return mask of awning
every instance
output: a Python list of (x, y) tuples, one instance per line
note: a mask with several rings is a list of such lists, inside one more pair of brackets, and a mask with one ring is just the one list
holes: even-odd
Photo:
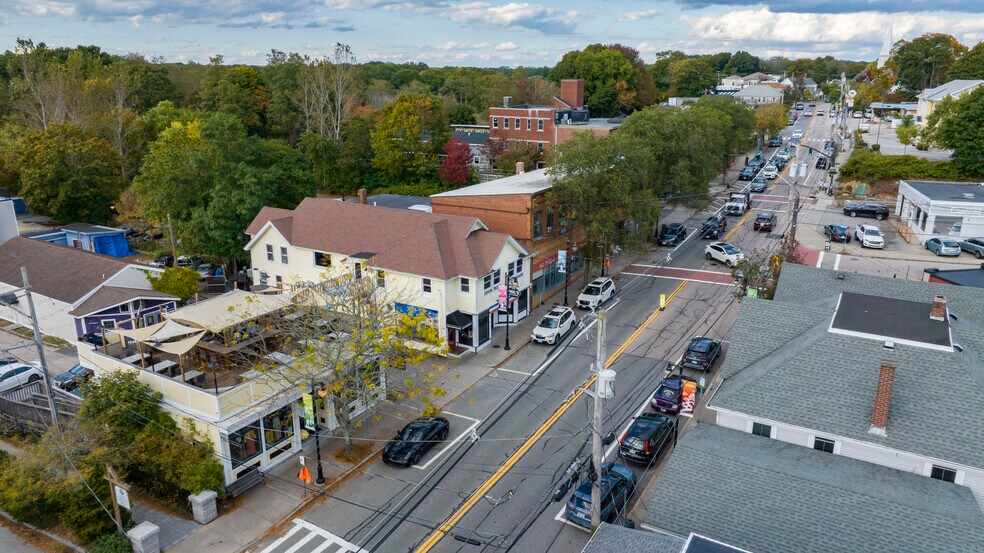
[(206, 331), (201, 330), (192, 336), (178, 341), (163, 343), (159, 343), (151, 341), (144, 343), (160, 351), (177, 355), (182, 355), (192, 349), (199, 341)]
[(448, 315), (446, 319), (446, 327), (459, 330), (464, 330), (471, 327), (473, 323), (473, 316), (456, 310)]
[(147, 339), (164, 326), (167, 322), (163, 322), (139, 328), (129, 329), (116, 328), (111, 330), (107, 328), (106, 332), (108, 334), (116, 334), (137, 341), (143, 341)]

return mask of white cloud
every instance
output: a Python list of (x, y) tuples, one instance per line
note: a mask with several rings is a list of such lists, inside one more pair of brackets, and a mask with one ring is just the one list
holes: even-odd
[(436, 48), (443, 51), (458, 50), (471, 50), (488, 48), (491, 44), (487, 42), (475, 43), (466, 43), (451, 41), (447, 42), (436, 47)]
[(573, 31), (579, 14), (575, 12), (564, 12), (548, 6), (521, 2), (515, 2), (499, 5), (493, 5), (486, 2), (476, 1), (450, 5), (443, 15), (456, 23), (469, 24), (483, 24), (507, 27), (519, 27), (536, 30), (546, 33), (565, 33)]
[(499, 44), (495, 46), (495, 50), (501, 52), (515, 50), (519, 48), (519, 45), (514, 42), (510, 41), (506, 41)]
[(618, 15), (617, 20), (623, 22), (628, 22), (646, 19), (649, 19), (661, 14), (659, 10), (652, 9), (646, 10), (622, 13)]

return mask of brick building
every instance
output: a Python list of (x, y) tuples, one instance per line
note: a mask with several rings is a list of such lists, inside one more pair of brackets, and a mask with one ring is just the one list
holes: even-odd
[(505, 141), (505, 147), (514, 142), (523, 142), (536, 145), (538, 150), (545, 151), (552, 145), (562, 143), (578, 132), (589, 131), (602, 136), (607, 135), (621, 124), (621, 119), (611, 119), (591, 118), (588, 107), (584, 102), (584, 81), (580, 79), (561, 80), (560, 95), (554, 97), (552, 105), (513, 105), (511, 97), (505, 96), (502, 107), (489, 107), (489, 135), (491, 139)]
[(491, 231), (510, 235), (531, 254), (531, 307), (535, 308), (555, 294), (561, 294), (557, 301), (562, 301), (566, 274), (557, 271), (558, 251), (570, 248), (570, 283), (569, 298), (572, 302), (581, 283), (578, 279), (583, 266), (579, 249), (584, 245), (583, 229), (571, 226), (563, 211), (549, 205), (546, 196), (551, 187), (545, 171), (541, 169), (430, 196), (434, 214), (459, 215), (479, 218)]

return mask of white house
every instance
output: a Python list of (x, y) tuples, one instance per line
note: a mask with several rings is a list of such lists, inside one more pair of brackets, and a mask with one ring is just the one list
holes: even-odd
[(977, 183), (965, 183), (900, 180), (896, 208), (901, 222), (921, 243), (934, 236), (971, 237), (984, 236), (984, 185)]
[(766, 84), (752, 84), (735, 93), (735, 98), (743, 101), (750, 105), (761, 105), (782, 103), (783, 97), (783, 90)]
[(723, 78), (719, 87), (720, 90), (739, 90), (744, 87), (747, 83), (744, 78), (736, 74)]
[(920, 124), (924, 124), (934, 108), (936, 103), (945, 98), (959, 99), (964, 95), (973, 91), (984, 84), (984, 80), (954, 80), (947, 83), (931, 89), (926, 89), (917, 96), (918, 103), (916, 113), (916, 123)]
[[(510, 284), (521, 292), (530, 288), (530, 254), (509, 235), (492, 232), (477, 218), (392, 209), (320, 198), (307, 198), (293, 210), (264, 207), (246, 230), (251, 239), (245, 248), (251, 253), (253, 286), (287, 289), (299, 284), (350, 274), (360, 277), (365, 270), (374, 273), (380, 286), (391, 287), (400, 298), (393, 308), (407, 312), (424, 312), (447, 339), (452, 352), (482, 349), (490, 343), (494, 325), (492, 314), (497, 312), (500, 285)], [(521, 295), (527, 302), (511, 301), (512, 323), (529, 315), (529, 293)]]

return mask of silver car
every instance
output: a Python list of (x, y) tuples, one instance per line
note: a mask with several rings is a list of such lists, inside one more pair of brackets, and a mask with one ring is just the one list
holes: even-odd
[(984, 238), (969, 238), (959, 242), (959, 245), (962, 250), (972, 254), (978, 259), (984, 258)]

